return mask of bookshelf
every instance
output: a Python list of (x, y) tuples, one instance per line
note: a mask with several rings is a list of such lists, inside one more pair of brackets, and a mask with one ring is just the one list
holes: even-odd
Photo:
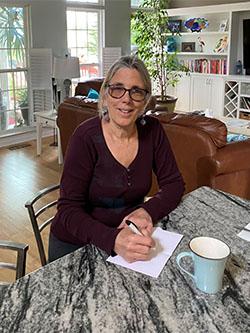
[[(170, 11), (169, 20), (172, 21), (176, 21), (180, 22), (180, 35), (174, 36), (176, 44), (176, 50), (178, 54), (179, 61), (187, 67), (189, 68), (190, 72), (209, 74), (220, 74), (224, 75), (228, 74), (228, 50), (230, 39), (229, 31), (230, 25), (230, 17), (229, 12), (211, 13), (200, 12), (196, 14), (197, 8), (199, 7), (194, 7), (192, 13), (193, 14), (175, 15), (174, 10)], [(208, 26), (199, 32), (190, 32), (183, 23), (191, 17), (200, 17), (205, 18), (208, 22)], [(185, 47), (188, 47), (189, 43), (191, 45), (188, 52), (185, 51)], [(223, 31), (221, 31), (222, 22), (224, 25)], [(221, 41), (221, 47), (219, 47), (219, 41)], [(201, 47), (201, 42), (205, 44)], [(171, 34), (167, 35), (171, 37)]]
[[(189, 68), (190, 72), (188, 76), (183, 75), (175, 88), (169, 87), (169, 93), (178, 97), (176, 106), (176, 110), (182, 112), (204, 111), (206, 110), (215, 117), (221, 117), (243, 119), (250, 121), (250, 76), (246, 75), (236, 75), (236, 64), (239, 59), (243, 64), (243, 19), (250, 19), (250, 1), (242, 3), (222, 4), (218, 5), (168, 9), (169, 20), (179, 22), (180, 30), (180, 35), (175, 35), (177, 56), (179, 60)], [(205, 18), (209, 22), (208, 26), (199, 32), (190, 32), (185, 26), (184, 22), (191, 18)], [(224, 38), (227, 40), (227, 46), (221, 50), (218, 46), (218, 41)], [(191, 46), (187, 52), (182, 44)], [(199, 41), (203, 41), (205, 45), (201, 49)]]

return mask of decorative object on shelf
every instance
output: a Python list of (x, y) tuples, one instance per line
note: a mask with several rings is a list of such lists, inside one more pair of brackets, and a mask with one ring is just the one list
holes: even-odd
[(220, 38), (216, 44), (216, 45), (213, 51), (216, 53), (222, 53), (226, 51), (228, 46), (228, 37), (226, 36), (222, 36), (224, 37)]
[(205, 42), (202, 40), (200, 36), (198, 38), (199, 52), (203, 52), (204, 46), (205, 46)]
[(227, 28), (227, 26), (228, 20), (226, 19), (224, 20), (222, 20), (219, 27), (219, 32), (225, 32)]
[(171, 36), (167, 38), (166, 45), (167, 52), (176, 52), (177, 48), (177, 45), (176, 40), (174, 36)]
[(179, 33), (181, 30), (181, 25), (182, 21), (180, 20), (169, 20), (167, 24), (167, 27), (170, 32), (175, 33)]
[(184, 25), (185, 27), (193, 32), (200, 32), (201, 30), (206, 28), (209, 24), (208, 20), (204, 18), (189, 18), (189, 19), (185, 21)]
[(241, 60), (238, 60), (236, 63), (235, 70), (235, 74), (240, 75), (242, 74), (242, 64)]
[(181, 45), (181, 51), (184, 52), (195, 52), (195, 42), (182, 42)]

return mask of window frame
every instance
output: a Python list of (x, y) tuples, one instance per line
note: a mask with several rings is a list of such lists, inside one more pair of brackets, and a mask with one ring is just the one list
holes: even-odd
[(138, 7), (142, 4), (143, 0), (139, 0), (142, 2), (137, 5), (132, 5), (132, 0), (130, 0), (130, 6), (132, 11), (134, 11), (140, 8)]
[(99, 0), (99, 3), (88, 3), (84, 2), (72, 1), (66, 0), (66, 12), (69, 9), (75, 9), (80, 8), (78, 9), (83, 9), (90, 10), (88, 9), (97, 10), (105, 10), (104, 0)]
[[(93, 12), (97, 13), (98, 17), (98, 62), (94, 64), (97, 65), (99, 69), (99, 73), (98, 77), (102, 76), (102, 51), (104, 43), (104, 23), (105, 11), (104, 13), (105, 8), (103, 0), (99, 0), (99, 4), (95, 4), (85, 3), (74, 1), (71, 2), (67, 1), (66, 12), (66, 17), (67, 15), (67, 10), (80, 11)], [(80, 77), (82, 78), (72, 80), (74, 84), (76, 84), (84, 77)], [(67, 39), (67, 48), (68, 46), (68, 32), (67, 21), (66, 19)], [(87, 79), (87, 77), (84, 78)]]
[[(9, 129), (8, 128), (3, 130), (0, 127), (0, 136), (15, 134), (21, 132), (28, 131), (31, 125), (31, 121), (32, 115), (31, 117), (30, 98), (29, 96), (30, 92), (30, 83), (29, 76), (30, 78), (29, 57), (29, 49), (31, 46), (31, 35), (30, 12), (30, 5), (24, 4), (12, 3), (14, 4), (7, 4), (0, 2), (0, 7), (11, 8), (23, 8), (23, 19), (24, 23), (23, 27), (24, 35), (25, 62), (26, 66), (21, 68), (10, 68), (0, 69), (0, 74), (9, 73), (13, 76), (18, 73), (26, 72), (26, 79), (27, 87), (22, 89), (27, 89), (28, 101), (28, 125), (24, 126), (16, 127)], [(14, 106), (13, 110), (11, 109), (5, 111), (10, 112), (15, 112), (15, 126), (16, 124), (16, 114), (17, 108), (16, 104), (17, 100), (17, 92), (23, 88), (16, 89), (15, 84), (15, 79), (13, 79), (13, 86), (14, 102)]]

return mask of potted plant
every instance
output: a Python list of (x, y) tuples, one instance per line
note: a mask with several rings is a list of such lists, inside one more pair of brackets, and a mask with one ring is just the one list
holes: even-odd
[(21, 111), (22, 117), (22, 119), (20, 119), (17, 126), (29, 125), (29, 108), (28, 97), (28, 93), (27, 89), (22, 89), (17, 91), (17, 99), (18, 105)]
[[(168, 14), (166, 8), (169, 2), (165, 0), (144, 0), (132, 18), (132, 29), (134, 41), (136, 45), (136, 51), (138, 55), (144, 62), (147, 67), (153, 81), (153, 90), (157, 92), (156, 95), (157, 101), (156, 110), (167, 111), (173, 112), (177, 98), (167, 94), (167, 92), (169, 85), (175, 86), (180, 78), (180, 72), (183, 71), (187, 72), (187, 68), (179, 63), (177, 57), (176, 50), (173, 52), (168, 52), (167, 44), (167, 40), (170, 36), (173, 43), (173, 37), (169, 34), (173, 32), (168, 29)], [(178, 32), (173, 33), (178, 35)]]

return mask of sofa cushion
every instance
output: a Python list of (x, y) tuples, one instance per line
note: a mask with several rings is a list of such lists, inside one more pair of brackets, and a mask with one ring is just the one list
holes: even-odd
[(90, 88), (89, 92), (88, 93), (87, 98), (92, 99), (98, 100), (99, 98), (99, 92), (98, 92), (94, 89)]

